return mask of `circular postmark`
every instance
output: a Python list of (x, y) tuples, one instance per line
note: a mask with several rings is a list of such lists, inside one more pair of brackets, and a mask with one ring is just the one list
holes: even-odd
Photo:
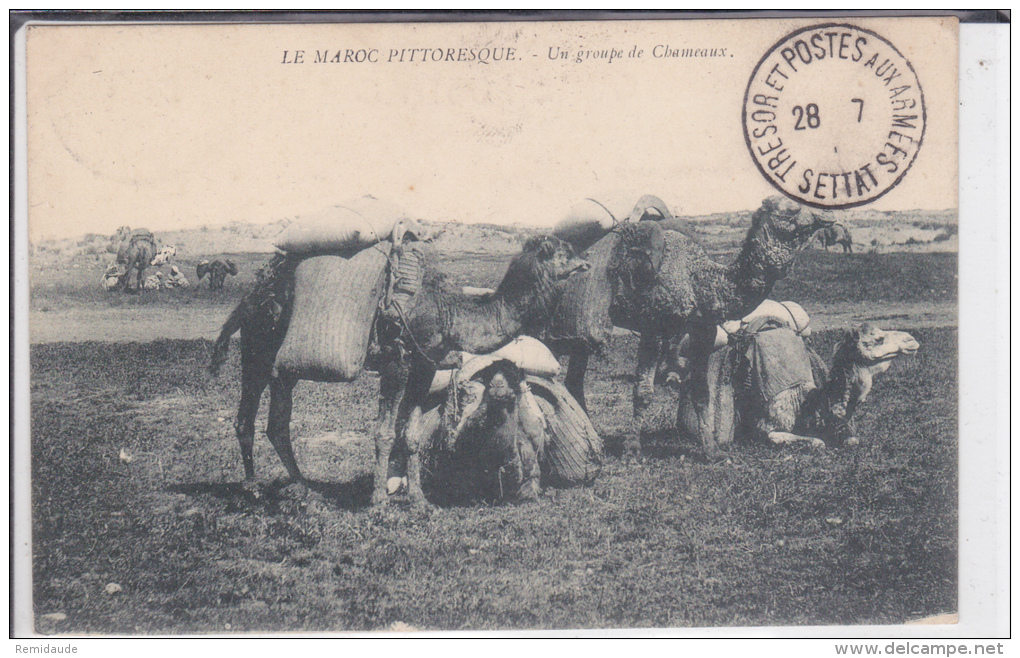
[(866, 204), (882, 196), (900, 182), (917, 156), (925, 132), (926, 116), (923, 93), (913, 66), (891, 43), (874, 32), (849, 24), (822, 24), (797, 30), (776, 43), (757, 64), (745, 93), (742, 114), (745, 141), (758, 170), (781, 192), (808, 205), (826, 208), (847, 208)]

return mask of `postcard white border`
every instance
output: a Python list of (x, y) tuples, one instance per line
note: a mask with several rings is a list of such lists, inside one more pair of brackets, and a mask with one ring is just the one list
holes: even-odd
[[(959, 262), (960, 410), (959, 624), (950, 626), (859, 626), (663, 629), (626, 635), (715, 638), (941, 638), (1008, 637), (1010, 630), (1010, 463), (1009, 294), (1009, 191), (1010, 167), (1007, 135), (1009, 123), (1009, 24), (961, 24), (960, 29), (960, 258)], [(34, 637), (32, 620), (28, 312), (27, 181), (25, 54), (25, 27), (14, 34), (13, 146), (13, 244), (12, 365), (12, 477), (12, 562), (12, 637)], [(620, 637), (621, 631), (517, 632), (520, 637)], [(134, 654), (139, 648), (136, 643), (89, 639), (110, 656)], [(820, 645), (788, 643), (784, 655), (814, 655)], [(310, 642), (301, 646), (310, 656), (337, 648)], [(431, 637), (493, 636), (485, 633), (429, 633)], [(744, 645), (739, 650), (758, 650)]]

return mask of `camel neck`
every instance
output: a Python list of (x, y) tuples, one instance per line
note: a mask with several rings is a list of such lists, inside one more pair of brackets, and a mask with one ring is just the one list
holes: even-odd
[(871, 373), (867, 368), (855, 364), (842, 346), (834, 357), (828, 380), (825, 386), (825, 397), (828, 402), (830, 411), (836, 416), (847, 420), (853, 415), (861, 395), (870, 387)]
[(479, 302), (471, 301), (458, 305), (457, 310), (453, 315), (450, 332), (458, 349), (477, 354), (484, 354), (498, 349), (522, 333), (524, 326), (524, 316), (514, 303), (497, 294), (487, 301)]

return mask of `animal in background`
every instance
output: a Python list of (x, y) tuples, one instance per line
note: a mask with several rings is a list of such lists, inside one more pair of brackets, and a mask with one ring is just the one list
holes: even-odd
[(114, 263), (109, 263), (100, 281), (101, 285), (106, 291), (111, 292), (118, 290), (123, 282), (123, 275), (124, 273), (118, 264)]
[(146, 278), (142, 287), (146, 290), (157, 291), (164, 287), (163, 276), (163, 272), (158, 271)]
[(844, 253), (853, 253), (853, 243), (851, 235), (849, 231), (843, 224), (836, 223), (818, 231), (815, 236), (828, 251), (830, 246), (838, 245), (842, 247)]
[(209, 278), (209, 288), (212, 290), (222, 289), (227, 275), (236, 276), (238, 272), (236, 264), (230, 258), (223, 261), (217, 259), (211, 262), (204, 260), (198, 264), (196, 268), (197, 276), (199, 280), (203, 279), (207, 274)]
[(137, 272), (135, 291), (141, 290), (145, 279), (144, 273), (151, 263), (157, 251), (155, 240), (151, 232), (144, 229), (135, 229), (125, 240), (121, 245), (118, 252), (117, 263), (123, 272), (123, 290), (131, 292), (131, 284), (130, 279), (133, 270)]

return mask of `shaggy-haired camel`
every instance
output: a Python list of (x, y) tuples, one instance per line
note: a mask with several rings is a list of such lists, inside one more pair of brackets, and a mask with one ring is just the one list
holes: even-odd
[[(425, 488), (441, 499), (454, 500), (478, 495), (489, 500), (534, 500), (540, 492), (541, 462), (547, 441), (546, 419), (531, 389), (525, 371), (507, 359), (499, 359), (473, 374), (469, 382), (451, 385), (462, 391), (456, 398), (448, 394), (445, 405), (424, 418), (422, 442), (420, 448)], [(437, 422), (436, 411), (443, 412)]]
[[(740, 428), (776, 445), (805, 442), (817, 447), (824, 447), (828, 441), (840, 445), (856, 445), (859, 441), (853, 419), (854, 414), (866, 400), (872, 389), (874, 377), (888, 370), (893, 360), (901, 356), (915, 353), (921, 346), (909, 333), (884, 330), (868, 322), (847, 331), (835, 350), (831, 369), (793, 333), (782, 329), (770, 331), (786, 331), (784, 338), (795, 346), (809, 362), (813, 380), (801, 383), (774, 394), (768, 400), (759, 387), (746, 385), (747, 379), (737, 372), (748, 366), (747, 362), (738, 366), (736, 360), (728, 358), (726, 370), (718, 375), (736, 384), (733, 393), (738, 403), (724, 408), (741, 410)], [(689, 398), (681, 394), (678, 424), (683, 429), (692, 409)]]
[[(635, 421), (625, 439), (625, 453), (640, 454), (640, 430), (654, 391), (654, 378), (664, 347), (690, 333), (693, 346), (695, 373), (705, 369), (718, 323), (743, 317), (769, 296), (775, 283), (789, 272), (796, 251), (804, 246), (815, 232), (833, 222), (828, 216), (800, 205), (784, 197), (776, 196), (765, 199), (752, 218), (752, 225), (734, 262), (727, 266), (712, 261), (702, 247), (680, 232), (664, 231), (654, 220), (621, 225), (621, 239), (605, 268), (595, 268), (585, 276), (605, 276), (604, 294), (612, 296), (608, 305), (611, 324), (640, 332), (633, 401)], [(584, 379), (590, 354), (607, 336), (566, 336), (571, 351), (565, 388), (585, 407)], [(584, 281), (576, 279), (567, 284), (563, 299), (584, 289)]]
[[(498, 348), (546, 317), (552, 302), (556, 282), (587, 268), (587, 263), (575, 257), (569, 244), (552, 237), (529, 239), (520, 255), (515, 256), (495, 295), (478, 300), (447, 289), (440, 274), (427, 265), (421, 289), (395, 321), (380, 314), (376, 316), (376, 329), (383, 352), (380, 361), (381, 380), (379, 429), (376, 433), (376, 463), (373, 503), (386, 501), (386, 480), (389, 455), (397, 435), (397, 418), (407, 419), (414, 403), (420, 416), (420, 406), (427, 394), (437, 364), (452, 350), (483, 352)], [(293, 389), (298, 380), (286, 375), (274, 376), (273, 365), (288, 328), (293, 299), (294, 269), (298, 259), (276, 256), (257, 276), (256, 288), (244, 297), (226, 321), (214, 345), (209, 370), (215, 376), (225, 361), (231, 335), (241, 331), (242, 395), (235, 424), (248, 486), (254, 486), (253, 448), (255, 423), (262, 392), (270, 386), (270, 407), (266, 433), (293, 481), (305, 482), (294, 457), (289, 431)], [(409, 459), (409, 492), (416, 502), (422, 499), (416, 452), (415, 459)]]

